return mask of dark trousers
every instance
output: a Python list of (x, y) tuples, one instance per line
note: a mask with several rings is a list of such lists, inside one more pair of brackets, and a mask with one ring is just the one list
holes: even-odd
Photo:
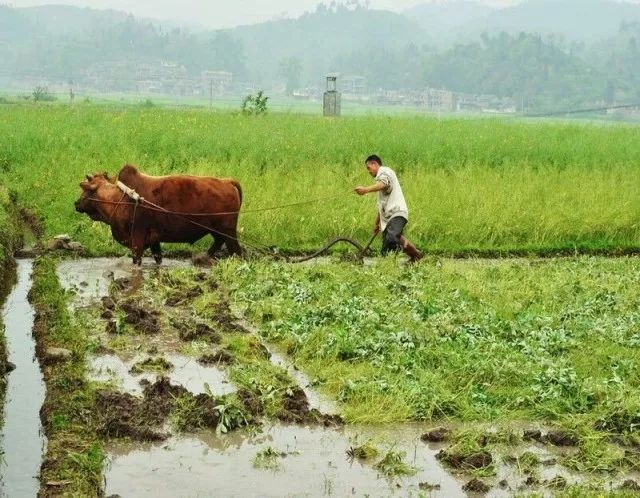
[(382, 248), (381, 253), (384, 255), (390, 252), (399, 252), (402, 248), (400, 241), (403, 230), (407, 223), (406, 219), (398, 216), (391, 219), (388, 223), (382, 234)]

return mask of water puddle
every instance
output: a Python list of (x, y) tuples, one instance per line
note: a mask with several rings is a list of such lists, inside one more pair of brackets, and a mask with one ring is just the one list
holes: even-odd
[(32, 268), (32, 260), (19, 260), (17, 267), (18, 276), (16, 285), (3, 308), (3, 319), (9, 360), (16, 365), (16, 369), (9, 374), (4, 412), (4, 421), (0, 446), (3, 452), (0, 464), (0, 496), (20, 497), (25, 496), (36, 496), (39, 488), (38, 478), (43, 451), (46, 443), (39, 418), (39, 412), (44, 400), (45, 388), (41, 372), (35, 354), (35, 343), (32, 337), (34, 312), (27, 299)]
[[(136, 497), (208, 496), (243, 497), (274, 497), (367, 496), (371, 497), (408, 496), (458, 497), (481, 496), (499, 498), (512, 496), (517, 493), (534, 493), (538, 496), (553, 496), (555, 490), (547, 484), (562, 476), (566, 485), (582, 483), (585, 478), (561, 468), (556, 462), (562, 450), (534, 445), (521, 445), (514, 452), (518, 455), (526, 451), (536, 454), (542, 463), (534, 474), (527, 474), (512, 465), (496, 460), (496, 476), (481, 479), (492, 487), (487, 493), (464, 492), (463, 488), (473, 477), (469, 474), (456, 474), (441, 465), (436, 456), (447, 443), (425, 444), (419, 438), (429, 427), (417, 422), (384, 426), (348, 426), (340, 428), (306, 427), (281, 424), (223, 435), (207, 432), (188, 437), (174, 437), (161, 444), (134, 445), (129, 443), (112, 444), (108, 449), (109, 463), (105, 471), (106, 493), (127, 496), (134, 490)], [(388, 450), (404, 454), (404, 462), (416, 469), (415, 475), (386, 478), (375, 467)], [(347, 454), (349, 449), (370, 440), (380, 453), (366, 462), (351, 458)], [(269, 465), (258, 465), (257, 456), (269, 449), (273, 450)], [(537, 483), (527, 484), (530, 475), (536, 475)], [(506, 479), (504, 488), (497, 484)]]
[[(105, 474), (107, 495), (116, 494), (129, 497), (134, 489), (136, 497), (213, 496), (239, 497), (372, 496), (420, 496), (420, 482), (441, 486), (435, 495), (448, 497), (467, 496), (462, 491), (462, 483), (447, 473), (435, 459), (435, 453), (418, 439), (422, 429), (419, 425), (396, 426), (385, 429), (366, 427), (352, 427), (337, 429), (275, 425), (258, 434), (238, 432), (227, 435), (204, 434), (196, 438), (173, 438), (161, 445), (134, 446), (120, 445), (110, 448), (110, 461)], [(385, 441), (393, 441), (395, 451), (406, 451), (405, 461), (418, 469), (416, 475), (388, 480), (380, 475), (372, 464), (349, 459), (346, 452), (356, 438), (362, 442), (370, 438), (381, 442), (379, 446), (383, 453), (387, 447)], [(277, 456), (271, 468), (256, 468), (254, 461), (258, 452), (270, 448), (285, 456)]]
[(138, 356), (128, 361), (124, 361), (120, 357), (113, 355), (98, 356), (90, 359), (90, 371), (89, 376), (92, 380), (103, 381), (113, 381), (120, 390), (134, 394), (142, 394), (142, 387), (139, 381), (146, 380), (153, 382), (160, 376), (167, 376), (173, 384), (181, 385), (194, 394), (206, 393), (208, 389), (217, 396), (235, 392), (236, 388), (230, 383), (225, 372), (215, 367), (206, 367), (201, 365), (194, 359), (186, 356), (175, 354), (162, 355), (169, 362), (173, 365), (173, 369), (165, 373), (161, 374), (151, 372), (137, 373), (132, 373), (131, 369), (135, 364), (148, 358), (148, 356)]
[(57, 275), (61, 285), (65, 290), (74, 292), (75, 296), (71, 307), (84, 306), (101, 297), (108, 295), (109, 285), (113, 280), (126, 277), (131, 278), (153, 271), (157, 271), (166, 268), (188, 267), (192, 264), (186, 260), (164, 260), (162, 265), (158, 265), (151, 259), (144, 258), (141, 269), (131, 264), (131, 258), (124, 257), (120, 258), (98, 258), (71, 260), (67, 260), (60, 263), (57, 269)]

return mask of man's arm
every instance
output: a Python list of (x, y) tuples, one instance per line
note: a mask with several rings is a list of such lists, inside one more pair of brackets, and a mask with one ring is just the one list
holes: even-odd
[(386, 189), (387, 185), (381, 181), (377, 181), (374, 185), (368, 187), (364, 187), (360, 186), (355, 188), (354, 192), (361, 196), (370, 193), (381, 191)]
[(378, 212), (376, 216), (376, 220), (374, 226), (373, 233), (377, 235), (380, 231), (380, 213)]

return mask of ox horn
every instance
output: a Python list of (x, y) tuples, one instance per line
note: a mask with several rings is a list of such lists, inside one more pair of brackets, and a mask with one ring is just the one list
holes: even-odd
[(88, 181), (92, 181), (93, 179), (93, 175), (88, 174), (87, 173), (86, 178)]

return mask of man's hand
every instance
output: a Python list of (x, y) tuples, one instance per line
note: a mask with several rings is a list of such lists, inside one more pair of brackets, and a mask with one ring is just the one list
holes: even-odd
[(359, 186), (354, 189), (354, 192), (361, 196), (362, 196), (368, 193), (369, 191), (370, 190), (366, 187)]

